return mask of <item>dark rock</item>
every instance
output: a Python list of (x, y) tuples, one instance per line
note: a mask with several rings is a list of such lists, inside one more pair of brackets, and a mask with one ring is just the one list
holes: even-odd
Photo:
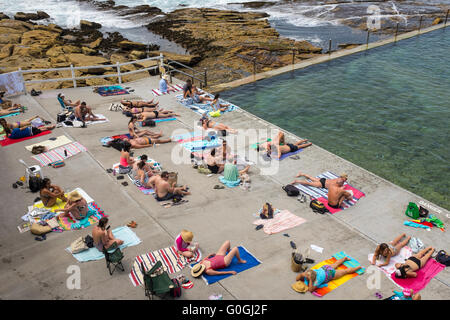
[(5, 19), (9, 19), (11, 18), (2, 12), (0, 12), (0, 20)]
[(102, 25), (98, 23), (85, 20), (80, 20), (80, 26), (81, 30), (92, 30), (99, 29), (103, 26)]

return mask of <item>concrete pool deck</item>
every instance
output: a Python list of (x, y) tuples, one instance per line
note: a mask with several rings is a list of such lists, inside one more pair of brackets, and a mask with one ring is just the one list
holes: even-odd
[[(246, 192), (240, 188), (214, 190), (212, 186), (219, 184), (217, 176), (208, 177), (199, 173), (188, 164), (176, 165), (171, 161), (175, 143), (161, 145), (154, 148), (134, 150), (135, 156), (145, 154), (161, 163), (165, 170), (178, 172), (178, 183), (190, 185), (192, 195), (185, 197), (190, 202), (165, 209), (151, 196), (145, 195), (130, 183), (127, 187), (105, 170), (119, 161), (119, 151), (101, 146), (99, 138), (127, 132), (128, 119), (119, 112), (107, 111), (109, 105), (122, 99), (153, 99), (150, 89), (158, 87), (159, 76), (123, 84), (136, 90), (130, 95), (103, 97), (93, 92), (91, 87), (45, 91), (40, 97), (20, 96), (12, 100), (29, 107), (26, 113), (6, 120), (19, 121), (38, 114), (53, 122), (60, 108), (56, 98), (57, 92), (64, 92), (69, 99), (86, 101), (96, 113), (102, 113), (109, 119), (109, 123), (92, 125), (87, 128), (57, 128), (49, 135), (1, 148), (2, 203), (0, 235), (1, 299), (146, 299), (142, 288), (133, 287), (128, 276), (136, 256), (145, 253), (172, 245), (175, 237), (184, 228), (194, 232), (194, 241), (199, 242), (203, 256), (216, 251), (224, 240), (230, 240), (232, 245), (243, 245), (263, 264), (209, 286), (199, 279), (194, 279), (194, 289), (183, 290), (182, 300), (207, 299), (212, 294), (222, 294), (225, 300), (241, 299), (260, 300), (287, 300), (320, 299), (310, 294), (299, 294), (290, 289), (296, 275), (290, 268), (291, 240), (295, 242), (302, 252), (312, 244), (325, 248), (322, 254), (311, 250), (311, 256), (317, 263), (329, 258), (336, 252), (344, 251), (367, 268), (369, 264), (367, 256), (374, 251), (377, 243), (390, 241), (402, 233), (420, 238), (426, 246), (449, 250), (450, 235), (435, 228), (430, 231), (403, 226), (405, 207), (411, 201), (418, 203), (424, 201), (442, 212), (431, 211), (447, 225), (449, 212), (315, 145), (299, 153), (300, 160), (286, 159), (279, 162), (279, 170), (275, 176), (259, 174), (262, 167), (259, 163), (250, 169), (252, 190)], [(24, 147), (59, 135), (64, 135), (83, 144), (88, 150), (67, 160), (66, 166), (56, 169), (49, 167), (43, 168), (43, 174), (66, 190), (82, 187), (108, 215), (113, 229), (135, 219), (139, 226), (134, 231), (143, 242), (139, 245), (126, 248), (124, 262), (125, 272), (117, 271), (110, 277), (103, 260), (80, 263), (64, 250), (77, 238), (91, 233), (92, 227), (82, 230), (48, 234), (46, 241), (38, 242), (30, 232), (20, 234), (17, 229), (22, 217), (38, 195), (23, 189), (12, 189), (11, 184), (24, 174), (24, 167), (16, 160), (23, 159), (30, 165), (38, 164)], [(346, 172), (349, 176), (349, 183), (366, 194), (356, 205), (333, 215), (315, 215), (309, 207), (309, 203), (299, 203), (296, 198), (287, 197), (281, 186), (290, 182), (300, 170), (315, 176), (328, 170), (338, 173)], [(277, 208), (290, 210), (294, 214), (307, 220), (305, 224), (271, 236), (255, 230), (254, 215), (265, 202), (270, 202)], [(321, 299), (348, 299), (376, 300), (375, 292), (381, 292), (385, 298), (398, 287), (385, 276), (380, 274), (381, 288), (368, 290), (367, 284), (370, 274), (365, 274), (350, 280)], [(181, 115), (177, 121), (163, 122), (153, 129), (162, 129), (166, 138), (176, 129), (183, 128), (191, 132), (200, 116), (179, 104), (174, 93), (156, 98), (163, 108), (174, 110)], [(239, 109), (218, 118), (222, 122), (241, 131), (248, 129), (277, 129), (273, 125)], [(437, 275), (421, 293), (423, 299), (450, 299), (450, 272), (448, 268)], [(80, 266), (81, 273), (81, 289), (69, 290), (66, 285), (68, 277), (67, 268), (72, 265)], [(299, 138), (286, 133), (287, 142)], [(192, 280), (188, 267), (181, 272)], [(236, 151), (250, 153), (247, 142), (245, 150), (241, 148)], [(227, 139), (231, 144), (237, 135), (230, 135)]]

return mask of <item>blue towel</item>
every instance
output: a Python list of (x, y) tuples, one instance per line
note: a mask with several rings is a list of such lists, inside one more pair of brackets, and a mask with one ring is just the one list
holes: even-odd
[(431, 229), (427, 226), (423, 225), (416, 223), (415, 223), (411, 221), (404, 221), (404, 225), (412, 227), (427, 229)]
[[(142, 242), (139, 237), (129, 228), (126, 226), (122, 226), (124, 227), (119, 227), (113, 230), (112, 229), (113, 236), (125, 242), (118, 248), (122, 249), (129, 246), (133, 246), (137, 245)], [(94, 260), (100, 260), (104, 258), (104, 254), (94, 247), (76, 254), (72, 254), (78, 261), (83, 262)], [(70, 247), (66, 248), (67, 252), (71, 253)]]
[(228, 187), (231, 188), (238, 186), (239, 186), (239, 185), (241, 181), (240, 179), (239, 179), (235, 181), (231, 181), (227, 180), (222, 176), (220, 176), (219, 179), (219, 181)]
[(0, 118), (5, 118), (15, 116), (20, 114), (20, 112), (16, 112), (18, 113), (7, 114), (9, 115), (0, 116)]
[[(337, 253), (332, 256), (333, 257), (339, 260), (340, 259), (347, 257), (351, 259), (352, 260), (346, 261), (343, 263), (346, 267), (351, 268), (357, 267), (362, 265), (356, 260), (348, 255), (343, 251)], [(360, 275), (364, 273), (365, 272), (365, 268), (362, 268), (359, 270), (355, 272)]]
[(219, 147), (222, 143), (222, 139), (215, 139), (210, 141), (204, 140), (198, 140), (194, 141), (186, 142), (182, 144), (183, 147), (191, 152), (196, 151), (202, 150), (206, 149)]
[[(245, 264), (238, 263), (237, 258), (233, 257), (231, 264), (227, 267), (223, 269), (217, 270), (215, 271), (235, 271), (239, 273), (246, 270), (261, 264), (261, 262), (250, 253), (242, 245), (238, 247), (240, 256), (242, 260), (246, 260)], [(232, 275), (231, 274), (219, 275), (210, 276), (203, 272), (202, 278), (208, 285), (224, 279)], [(196, 264), (191, 264), (190, 266), (191, 268)]]

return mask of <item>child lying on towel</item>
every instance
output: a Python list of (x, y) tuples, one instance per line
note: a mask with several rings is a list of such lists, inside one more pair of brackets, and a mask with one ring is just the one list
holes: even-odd
[(314, 270), (311, 269), (307, 271), (300, 273), (296, 278), (297, 281), (303, 281), (307, 287), (307, 291), (312, 293), (318, 288), (328, 283), (329, 281), (340, 278), (344, 276), (355, 272), (362, 268), (361, 266), (339, 270), (335, 270), (346, 261), (352, 260), (348, 257), (346, 257), (336, 261), (336, 262), (330, 265), (325, 265), (318, 269)]

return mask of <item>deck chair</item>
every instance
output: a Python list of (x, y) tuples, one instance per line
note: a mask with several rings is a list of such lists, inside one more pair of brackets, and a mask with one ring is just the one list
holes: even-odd
[(170, 292), (171, 289), (174, 288), (174, 285), (166, 271), (159, 273), (155, 272), (162, 267), (161, 261), (157, 261), (157, 262), (150, 270), (146, 272), (143, 264), (141, 261), (140, 268), (143, 275), (145, 288), (145, 294), (148, 298), (152, 300), (154, 295), (164, 295)]
[[(120, 248), (115, 248), (114, 252), (109, 252), (104, 248), (103, 247), (103, 252), (105, 256), (106, 264), (110, 274), (111, 275), (113, 274), (116, 268), (118, 268), (124, 272), (124, 268), (122, 264), (122, 260), (124, 256)], [(108, 249), (111, 250), (112, 248)]]
[(64, 111), (73, 111), (73, 107), (69, 106), (67, 106), (65, 105), (63, 100), (61, 98), (57, 97), (57, 99), (61, 106), (63, 112)]

